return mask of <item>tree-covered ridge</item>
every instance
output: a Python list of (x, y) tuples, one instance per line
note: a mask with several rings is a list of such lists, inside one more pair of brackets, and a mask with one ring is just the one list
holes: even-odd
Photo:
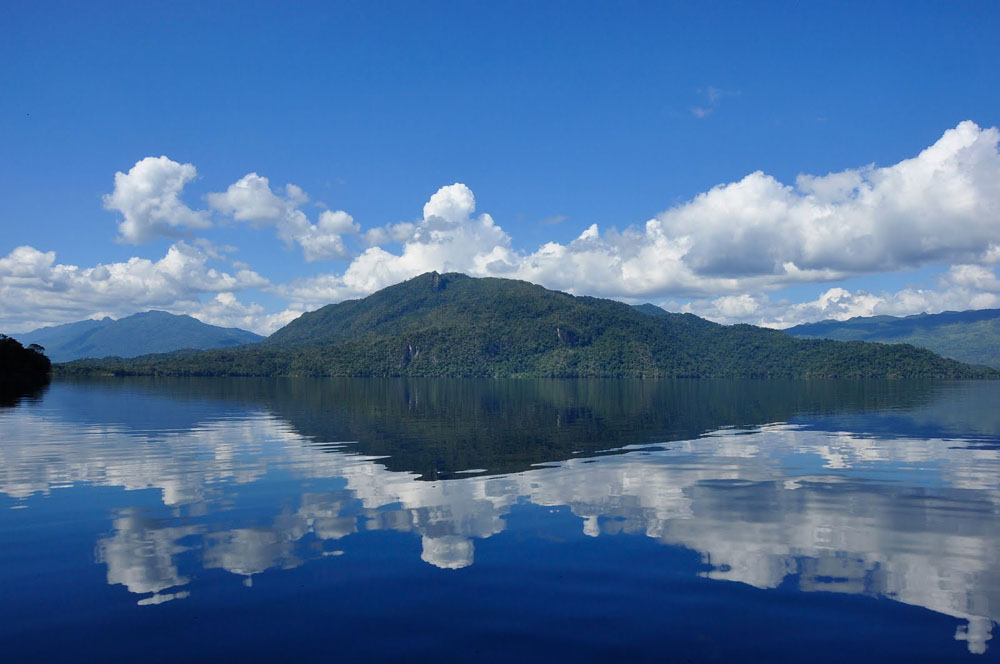
[(803, 338), (821, 338), (889, 343), (908, 343), (963, 362), (1000, 368), (1000, 308), (957, 312), (945, 312), (937, 314), (921, 314), (904, 317), (883, 316), (851, 318), (845, 321), (829, 320), (796, 326), (785, 330), (788, 334)]
[(915, 347), (795, 339), (781, 332), (746, 325), (722, 326), (687, 313), (652, 316), (623, 303), (590, 297), (577, 297), (521, 281), (450, 274), (428, 273), (361, 299), (332, 304), (302, 316), (260, 344), (232, 349), (72, 363), (61, 368), (62, 372), (155, 375), (332, 376), (601, 377), (744, 377), (748, 378), (909, 377), (971, 378), (997, 375), (956, 362)]
[[(928, 437), (946, 437), (961, 431), (1000, 434), (1000, 426), (991, 415), (986, 392), (981, 403), (948, 400), (949, 384), (931, 380), (768, 380), (507, 379), (375, 378), (268, 378), (200, 379), (157, 377), (114, 378), (88, 377), (76, 380), (89, 392), (148, 394), (147, 406), (108, 414), (91, 412), (89, 399), (73, 404), (75, 422), (110, 421), (121, 430), (147, 431), (150, 427), (197, 428), (208, 412), (224, 418), (235, 408), (264, 410), (277, 417), (310, 443), (326, 449), (329, 444), (352, 440), (351, 450), (376, 458), (391, 471), (421, 473), (425, 479), (440, 479), (463, 469), (482, 468), (492, 472), (521, 472), (536, 464), (562, 461), (579, 456), (618, 453), (628, 446), (659, 444), (676, 440), (691, 440), (723, 428), (755, 426), (804, 418), (814, 426), (824, 418), (835, 430), (867, 433), (884, 421), (877, 414), (891, 413), (893, 431)], [(946, 418), (967, 405), (970, 411), (956, 415), (957, 426), (950, 428)]]
[(9, 379), (32, 378), (48, 374), (51, 368), (51, 363), (44, 353), (44, 348), (34, 344), (25, 347), (16, 339), (0, 334), (0, 378)]
[(640, 305), (633, 305), (635, 309), (649, 315), (658, 316), (668, 316), (671, 314), (659, 306), (649, 303), (645, 303)]
[(49, 382), (51, 363), (44, 353), (44, 348), (33, 344), (26, 347), (13, 338), (0, 334), (0, 407), (15, 405), (22, 397), (38, 392)]

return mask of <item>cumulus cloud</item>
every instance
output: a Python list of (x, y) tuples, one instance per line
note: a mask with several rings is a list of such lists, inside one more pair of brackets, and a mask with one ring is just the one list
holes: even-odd
[(707, 276), (768, 277), (778, 280), (795, 271), (828, 271), (851, 274), (887, 271), (940, 262), (969, 262), (982, 260), (989, 248), (1000, 243), (1000, 155), (996, 149), (1000, 134), (996, 128), (983, 130), (971, 122), (964, 122), (915, 157), (885, 168), (867, 167), (822, 176), (800, 175), (793, 187), (757, 171), (738, 182), (720, 186), (656, 217), (655, 226), (672, 237), (690, 237), (693, 242), (683, 261), (698, 274)]
[(299, 203), (295, 199), (296, 190), (289, 190), (290, 200), (280, 197), (272, 192), (267, 178), (259, 176), (255, 173), (250, 173), (228, 187), (225, 192), (207, 194), (206, 199), (212, 208), (231, 215), (238, 221), (247, 221), (259, 224), (269, 224), (281, 219), (290, 203), (293, 207)]
[(395, 254), (374, 245), (355, 258), (342, 275), (326, 274), (295, 281), (274, 290), (302, 306), (316, 305), (361, 296), (428, 271), (457, 271), (480, 276), (501, 274), (513, 277), (521, 258), (511, 248), (511, 238), (486, 214), (474, 216), (476, 204), (473, 193), (465, 184), (457, 183), (440, 188), (425, 204), (423, 217), (419, 222), (398, 224), (379, 230), (383, 234), (368, 237), (392, 238), (402, 243), (402, 252)]
[[(301, 303), (329, 301), (362, 295), (428, 270), (455, 270), (471, 274), (522, 278), (560, 290), (626, 299), (736, 297), (719, 301), (723, 310), (749, 306), (743, 294), (776, 290), (797, 283), (832, 281), (850, 276), (909, 269), (931, 264), (980, 265), (1000, 261), (1000, 131), (964, 121), (915, 157), (886, 167), (868, 166), (825, 175), (800, 175), (792, 186), (758, 171), (738, 181), (718, 186), (645, 222), (621, 231), (590, 226), (568, 243), (550, 242), (529, 253), (514, 251), (510, 237), (486, 213), (476, 216), (473, 192), (461, 182), (442, 188), (429, 199), (419, 222), (370, 230), (365, 236), (372, 245), (340, 275), (322, 275), (287, 285), (282, 291)], [(394, 254), (379, 246), (391, 240), (402, 243), (402, 250)]]
[(412, 237), (416, 229), (416, 224), (409, 222), (400, 222), (393, 224), (387, 224), (382, 227), (377, 227), (370, 229), (363, 234), (363, 238), (369, 246), (377, 246), (391, 242), (404, 243)]
[[(964, 122), (914, 158), (883, 168), (868, 167), (822, 176), (802, 175), (793, 187), (757, 171), (737, 182), (721, 185), (657, 216), (642, 227), (601, 235), (592, 232), (570, 245), (549, 244), (528, 258), (521, 273), (550, 283), (569, 284), (557, 274), (572, 274), (572, 283), (625, 297), (638, 297), (773, 289), (804, 281), (828, 281), (852, 275), (900, 270), (935, 263), (980, 263), (996, 256), (1000, 242), (1000, 154), (997, 149), (1000, 132)], [(587, 283), (586, 274), (599, 275), (599, 283)], [(591, 268), (606, 265), (596, 273)]]
[(196, 177), (197, 172), (193, 164), (180, 164), (164, 156), (148, 157), (137, 162), (127, 173), (119, 172), (115, 174), (113, 192), (102, 197), (105, 209), (121, 212), (123, 219), (119, 224), (120, 240), (133, 244), (147, 241), (157, 236), (177, 236), (183, 228), (202, 229), (211, 226), (207, 211), (195, 211), (185, 205), (179, 198), (185, 185)]
[(294, 184), (286, 185), (283, 197), (273, 192), (267, 178), (254, 173), (249, 173), (222, 192), (208, 194), (206, 198), (211, 208), (231, 216), (237, 221), (249, 222), (258, 226), (275, 226), (279, 238), (288, 246), (299, 245), (307, 262), (337, 258), (349, 258), (349, 252), (343, 240), (343, 235), (359, 233), (360, 228), (351, 215), (343, 211), (323, 210), (316, 224), (311, 223), (300, 207), (309, 200), (304, 191)]
[(241, 269), (232, 274), (207, 266), (209, 256), (198, 247), (180, 241), (171, 246), (163, 257), (156, 261), (135, 257), (123, 262), (104, 264), (84, 268), (56, 263), (55, 252), (43, 252), (29, 246), (17, 247), (0, 260), (0, 318), (8, 328), (23, 331), (42, 325), (72, 321), (90, 317), (108, 315), (116, 317), (151, 308), (158, 308), (187, 313), (200, 307), (199, 295), (225, 293), (268, 286), (269, 282), (251, 269)]
[(289, 323), (305, 312), (301, 309), (291, 308), (275, 313), (270, 313), (261, 305), (254, 302), (247, 304), (241, 302), (233, 292), (220, 292), (212, 299), (184, 312), (206, 323), (223, 327), (235, 327), (253, 331), (259, 334), (268, 335)]
[[(55, 311), (75, 311), (76, 289), (95, 301), (95, 311), (113, 309), (136, 294), (130, 309), (165, 299), (188, 302), (214, 321), (242, 321), (242, 326), (264, 330), (298, 312), (369, 293), (430, 270), (524, 279), (556, 289), (635, 302), (685, 299), (692, 311), (726, 322), (745, 321), (781, 326), (818, 318), (998, 306), (996, 266), (1000, 263), (1000, 131), (966, 121), (914, 157), (883, 167), (873, 165), (822, 175), (802, 174), (791, 185), (759, 171), (713, 188), (644, 222), (621, 230), (590, 225), (569, 242), (547, 242), (533, 251), (515, 250), (511, 236), (486, 213), (479, 213), (473, 191), (461, 182), (442, 187), (426, 200), (421, 218), (362, 230), (347, 212), (323, 210), (313, 223), (302, 209), (310, 198), (292, 183), (274, 191), (266, 177), (251, 172), (224, 190), (207, 196), (208, 207), (239, 222), (274, 228), (285, 244), (301, 246), (306, 261), (350, 257), (343, 238), (357, 233), (366, 247), (343, 271), (319, 274), (266, 288), (289, 302), (287, 311), (272, 315), (228, 297), (195, 303), (188, 294), (234, 293), (255, 280), (234, 261), (235, 276), (207, 268), (206, 259), (222, 259), (232, 248), (204, 242), (177, 244), (157, 263), (142, 259), (85, 269), (55, 265), (53, 255), (22, 247), (1, 260), (4, 288), (35, 287)], [(117, 173), (115, 191), (105, 198), (105, 206), (122, 212), (121, 237), (131, 242), (209, 224), (206, 213), (189, 209), (178, 198), (185, 183), (195, 177), (194, 167), (161, 157), (141, 160), (127, 174)], [(833, 282), (847, 277), (912, 269), (928, 265), (952, 265), (937, 287), (878, 294), (832, 288), (814, 302), (793, 304), (767, 295), (793, 284)], [(36, 291), (11, 290), (1, 306), (12, 309)], [(166, 279), (172, 264), (179, 261), (192, 271), (179, 281)], [(101, 300), (103, 281), (110, 280), (117, 295)]]

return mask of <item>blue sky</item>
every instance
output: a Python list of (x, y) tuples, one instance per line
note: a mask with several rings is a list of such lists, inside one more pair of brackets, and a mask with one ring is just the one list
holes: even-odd
[(688, 310), (721, 321), (782, 325), (821, 318), (1000, 306), (1000, 167), (995, 126), (1000, 125), (1000, 6), (995, 3), (535, 3), (95, 3), (5, 2), (0, 9), (0, 330), (13, 333), (41, 325), (158, 308), (267, 332), (305, 310), (370, 291), (432, 268), (529, 279), (554, 288)]

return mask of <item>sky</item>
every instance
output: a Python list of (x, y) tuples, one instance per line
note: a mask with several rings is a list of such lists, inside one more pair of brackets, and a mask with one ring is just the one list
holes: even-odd
[(692, 312), (723, 323), (745, 322), (776, 327), (829, 318), (1000, 307), (1000, 2), (554, 2), (59, 2), (7, 0), (0, 9), (0, 331), (12, 335), (45, 325), (158, 309), (195, 316), (205, 322), (270, 333), (305, 311), (372, 292), (430, 270), (524, 279), (555, 289)]

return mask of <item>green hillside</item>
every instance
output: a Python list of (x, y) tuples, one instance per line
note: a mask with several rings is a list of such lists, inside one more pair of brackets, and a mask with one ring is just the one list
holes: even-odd
[(576, 297), (521, 281), (428, 273), (361, 299), (330, 305), (302, 316), (260, 344), (240, 348), (100, 361), (76, 362), (60, 367), (62, 373), (101, 373), (159, 375), (421, 376), (732, 377), (983, 377), (997, 373), (972, 368), (915, 347), (795, 339), (783, 333), (746, 325), (722, 326), (686, 313), (651, 316), (623, 303), (589, 297)]
[(656, 305), (649, 303), (639, 305), (633, 305), (636, 310), (650, 315), (663, 317), (672, 315), (664, 309)]
[(153, 310), (136, 314), (116, 320), (107, 317), (101, 320), (89, 320), (38, 329), (17, 336), (22, 342), (37, 344), (45, 348), (47, 354), (53, 361), (63, 362), (81, 358), (100, 358), (109, 356), (132, 357), (154, 353), (163, 353), (183, 349), (205, 349), (229, 347), (260, 341), (264, 338), (254, 333), (235, 328), (224, 328), (207, 324), (192, 317)]
[(843, 321), (830, 320), (797, 326), (784, 330), (789, 334), (802, 338), (824, 338), (840, 340), (865, 341), (888, 343), (906, 343), (931, 350), (940, 355), (967, 363), (984, 365), (1000, 369), (1000, 309), (988, 309), (934, 314), (922, 314), (904, 317), (881, 316), (871, 317), (858, 317)]

